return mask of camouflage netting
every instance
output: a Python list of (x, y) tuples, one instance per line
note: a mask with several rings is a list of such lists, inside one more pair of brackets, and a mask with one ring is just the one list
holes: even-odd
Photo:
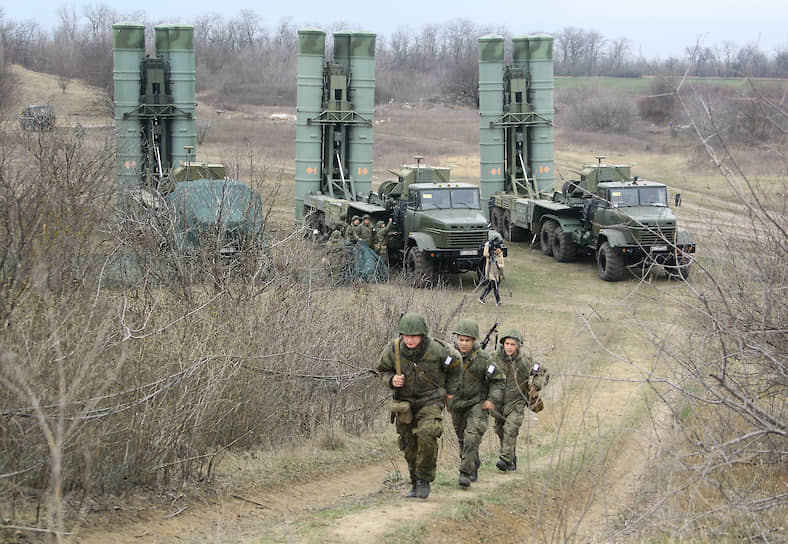
[(381, 258), (361, 240), (352, 246), (353, 266), (353, 278), (376, 283), (383, 282), (388, 280), (388, 268)]

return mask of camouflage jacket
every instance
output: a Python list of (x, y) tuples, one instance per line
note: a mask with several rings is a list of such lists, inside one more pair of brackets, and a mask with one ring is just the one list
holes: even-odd
[(393, 389), (391, 382), (396, 372), (394, 343), (399, 342), (400, 369), (405, 378), (405, 385), (399, 389), (399, 399), (407, 401), (416, 409), (434, 402), (442, 402), (447, 394), (455, 394), (461, 377), (461, 355), (455, 348), (440, 340), (426, 336), (415, 350), (408, 349), (399, 337), (388, 342), (380, 357), (378, 368), (383, 383)]
[(362, 223), (355, 229), (355, 234), (360, 240), (364, 241), (367, 246), (371, 248), (374, 246), (375, 238), (372, 226)]
[(382, 245), (387, 245), (388, 241), (388, 235), (390, 231), (391, 231), (393, 227), (393, 223), (389, 223), (382, 227), (377, 229), (375, 235), (377, 244)]
[(494, 360), (501, 368), (506, 375), (503, 398), (503, 404), (518, 400), (525, 402), (526, 396), (532, 385), (537, 386), (537, 389), (541, 389), (541, 385), (533, 383), (533, 376), (531, 376), (531, 370), (535, 362), (531, 357), (524, 353), (522, 347), (518, 351), (513, 357), (507, 355), (501, 346), (495, 354)]
[(360, 238), (358, 232), (360, 228), (360, 223), (358, 226), (351, 224), (347, 228), (345, 237), (352, 243), (357, 242)]
[(451, 409), (463, 409), (488, 399), (498, 407), (502, 402), (506, 376), (502, 370), (496, 364), (492, 355), (480, 349), (477, 343), (468, 355), (463, 355), (462, 372), (459, 386), (454, 398), (448, 403)]

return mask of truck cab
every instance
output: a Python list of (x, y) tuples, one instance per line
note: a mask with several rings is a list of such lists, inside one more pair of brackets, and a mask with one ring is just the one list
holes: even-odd
[(612, 181), (599, 183), (595, 194), (583, 208), (585, 231), (580, 242), (595, 247), (600, 277), (611, 280), (620, 279), (624, 268), (640, 261), (647, 263), (653, 262), (666, 267), (668, 274), (687, 278), (689, 271), (689, 261), (685, 254), (694, 253), (695, 247), (689, 232), (677, 226), (677, 219), (668, 204), (667, 188), (663, 183), (641, 180), (635, 177), (627, 181)]
[(414, 275), (429, 278), (438, 273), (461, 273), (478, 269), (483, 244), (488, 240), (487, 220), (481, 209), (480, 191), (478, 186), (466, 183), (451, 182), (447, 183), (409, 183), (407, 193), (397, 206), (394, 216), (395, 227), (402, 237), (400, 244), (406, 270)]

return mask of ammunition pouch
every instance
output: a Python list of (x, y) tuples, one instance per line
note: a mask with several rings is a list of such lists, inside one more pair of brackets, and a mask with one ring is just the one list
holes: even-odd
[(533, 412), (538, 413), (544, 409), (544, 404), (540, 394), (538, 392), (534, 395), (527, 394), (528, 403), (528, 408)]
[(406, 401), (396, 400), (392, 400), (390, 409), (391, 413), (397, 417), (400, 422), (404, 424), (408, 424), (412, 422), (413, 416), (410, 403)]

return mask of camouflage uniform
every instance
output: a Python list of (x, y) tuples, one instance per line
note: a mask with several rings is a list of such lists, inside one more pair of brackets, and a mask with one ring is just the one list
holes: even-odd
[[(392, 388), (396, 365), (395, 343), (399, 344), (400, 371), (404, 376), (404, 386), (397, 388), (398, 400), (409, 402), (413, 419), (406, 424), (399, 416), (395, 425), (399, 436), (399, 449), (403, 452), (407, 462), (413, 488), (408, 496), (426, 498), (429, 493), (429, 483), (435, 479), (438, 450), (438, 439), (442, 434), (442, 412), (446, 395), (455, 393), (460, 377), (460, 355), (455, 348), (444, 342), (427, 336), (426, 322), (421, 314), (409, 313), (400, 318), (399, 333), (410, 335), (419, 335), (423, 338), (415, 349), (409, 349), (400, 336), (388, 343), (381, 354), (378, 369), (383, 383)], [(417, 494), (422, 490), (426, 494)]]
[(346, 238), (351, 242), (349, 243), (354, 244), (360, 239), (358, 235), (358, 230), (361, 226), (360, 222), (360, 218), (357, 216), (353, 216), (350, 224), (346, 230)]
[[(531, 385), (539, 391), (545, 382), (531, 377), (531, 370), (534, 366), (534, 360), (522, 351), (523, 336), (513, 328), (505, 331), (500, 339), (500, 346), (494, 359), (506, 375), (506, 379), (503, 396), (503, 401), (499, 413), (503, 418), (495, 417), (495, 431), (501, 443), (499, 460), (497, 466), (501, 471), (516, 470), (516, 447), (519, 431), (524, 418), (524, 411), (528, 403), (526, 399)], [(513, 356), (507, 355), (504, 350), (503, 343), (506, 338), (511, 338), (518, 341), (518, 348)]]
[(363, 217), (362, 223), (355, 229), (356, 236), (366, 244), (370, 249), (374, 249), (375, 237), (372, 226), (370, 222), (370, 217), (367, 213)]
[[(482, 350), (478, 343), (474, 342), (472, 349), (466, 354), (461, 352), (463, 359), (461, 380), (455, 396), (448, 403), (458, 440), (460, 453), (460, 486), (467, 487), (472, 481), (476, 481), (479, 462), (478, 448), (488, 425), (488, 413), (483, 408), (484, 401), (488, 400), (494, 404), (496, 409), (501, 406), (506, 375), (494, 364), (493, 356)], [(477, 339), (479, 335), (477, 322), (466, 319), (461, 321), (453, 333)]]
[(377, 228), (375, 234), (376, 239), (375, 250), (388, 265), (388, 253), (387, 249), (388, 245), (388, 236), (393, 227), (393, 222), (384, 225), (383, 221), (378, 221)]

